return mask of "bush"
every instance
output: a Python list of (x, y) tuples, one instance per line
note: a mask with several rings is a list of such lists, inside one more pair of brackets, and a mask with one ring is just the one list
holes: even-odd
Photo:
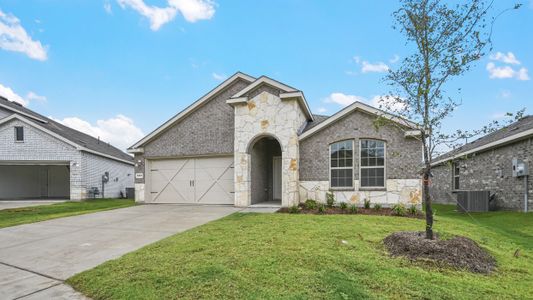
[(345, 202), (340, 202), (339, 206), (341, 210), (346, 210), (348, 206), (349, 205)]
[(370, 209), (371, 204), (370, 201), (371, 200), (365, 199), (364, 202), (364, 208), (366, 209)]
[(417, 205), (412, 205), (408, 208), (408, 212), (413, 215), (417, 215), (418, 214), (418, 210), (416, 206)]
[(401, 216), (405, 216), (407, 212), (407, 211), (406, 207), (402, 204), (396, 204), (392, 207), (392, 211), (394, 215)]
[(304, 206), (305, 204), (306, 209), (313, 210), (317, 208), (317, 204), (316, 200), (310, 199), (308, 199), (306, 200)]
[(382, 205), (378, 203), (377, 203), (375, 203), (373, 208), (375, 209), (373, 210), (380, 211), (382, 207)]
[(324, 214), (326, 212), (326, 208), (324, 204), (320, 203), (318, 205), (318, 211), (320, 214)]
[(292, 214), (296, 214), (300, 212), (300, 209), (298, 205), (292, 205), (294, 206), (290, 206), (288, 210), (288, 212)]
[(355, 214), (358, 212), (358, 208), (356, 204), (352, 204), (351, 206), (350, 204), (350, 213)]
[(335, 202), (335, 198), (334, 194), (330, 191), (326, 193), (326, 199), (327, 207), (331, 208), (332, 207), (334, 206)]

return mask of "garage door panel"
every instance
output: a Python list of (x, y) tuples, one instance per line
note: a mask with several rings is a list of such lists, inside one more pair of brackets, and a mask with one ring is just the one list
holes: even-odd
[(214, 204), (233, 204), (233, 157), (204, 157), (200, 158), (177, 159), (167, 160), (155, 160), (151, 162), (151, 189), (152, 201), (158, 203), (191, 203)]

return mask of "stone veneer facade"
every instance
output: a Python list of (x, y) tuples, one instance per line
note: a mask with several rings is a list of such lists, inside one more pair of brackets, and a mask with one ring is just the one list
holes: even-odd
[(262, 137), (269, 136), (276, 138), (281, 147), (282, 153), (282, 206), (289, 206), (299, 203), (299, 150), (298, 131), (306, 121), (306, 117), (301, 109), (297, 100), (281, 100), (275, 91), (260, 88), (250, 93), (252, 97), (245, 103), (235, 104), (235, 164), (235, 206), (247, 206), (251, 204), (251, 157), (250, 150), (254, 143)]

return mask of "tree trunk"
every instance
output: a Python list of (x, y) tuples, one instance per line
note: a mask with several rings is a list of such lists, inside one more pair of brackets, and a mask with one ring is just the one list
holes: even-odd
[(426, 220), (426, 239), (431, 239), (431, 241), (434, 237), (433, 232), (433, 213), (432, 208), (431, 197), (429, 192), (430, 180), (430, 168), (425, 168), (425, 170), (423, 176), (423, 191), (425, 208)]

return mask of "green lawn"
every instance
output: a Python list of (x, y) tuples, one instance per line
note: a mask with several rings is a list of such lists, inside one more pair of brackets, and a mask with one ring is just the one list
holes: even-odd
[[(456, 234), (465, 235), (477, 241), (494, 255), (498, 262), (498, 271), (491, 275), (482, 275), (436, 267), (426, 263), (413, 264), (402, 258), (389, 258), (381, 241), (389, 233), (400, 230), (420, 230), (424, 228), (423, 220), (393, 217), (345, 215), (234, 214), (225, 218), (168, 238), (72, 277), (68, 281), (74, 288), (95, 299), (222, 299), (231, 298), (280, 299), (345, 299), (378, 298), (485, 299), (492, 298), (521, 299), (533, 297), (533, 214), (502, 212), (466, 215), (456, 214), (450, 206), (436, 206), (436, 230), (445, 237)], [(518, 248), (519, 257), (513, 255)]]
[(95, 200), (89, 200), (81, 202), (66, 202), (53, 204), (0, 210), (0, 228), (36, 222), (52, 219), (64, 217), (84, 214), (113, 209), (126, 207), (134, 205), (134, 200), (126, 199), (99, 199)]

